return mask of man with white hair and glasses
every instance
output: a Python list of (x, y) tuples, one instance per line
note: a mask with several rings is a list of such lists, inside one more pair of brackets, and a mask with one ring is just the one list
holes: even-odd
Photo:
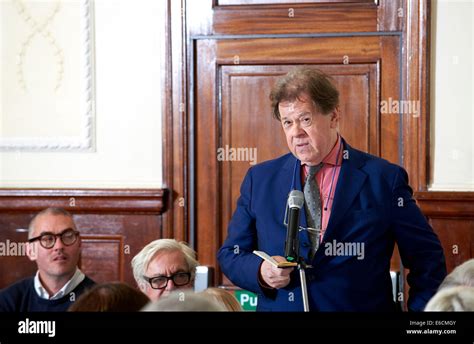
[(173, 239), (158, 239), (145, 246), (132, 260), (132, 265), (134, 277), (140, 289), (149, 297), (151, 301), (157, 301), (160, 297), (169, 295), (174, 289), (192, 289), (194, 283), (196, 268), (199, 264), (197, 260), (195, 251), (188, 246), (183, 242), (179, 242)]
[(90, 279), (78, 268), (81, 246), (80, 234), (76, 227), (71, 214), (62, 208), (47, 208), (36, 215), (32, 220), (29, 227), (27, 250), (27, 255), (30, 260), (36, 262), (38, 270), (35, 276), (24, 279), (0, 291), (0, 311), (28, 312), (33, 311), (66, 311), (71, 304), (88, 288), (96, 283)]

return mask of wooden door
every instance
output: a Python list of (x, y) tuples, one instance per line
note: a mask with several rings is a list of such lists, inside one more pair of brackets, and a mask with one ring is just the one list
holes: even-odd
[[(381, 114), (379, 106), (382, 100), (401, 99), (409, 94), (412, 99), (420, 99), (425, 71), (422, 58), (423, 37), (426, 17), (424, 1), (356, 0), (310, 1), (234, 0), (213, 0), (168, 2), (170, 16), (169, 45), (167, 65), (170, 69), (165, 124), (165, 134), (180, 140), (165, 144), (170, 168), (165, 173), (165, 179), (175, 193), (173, 211), (165, 216), (165, 230), (187, 240), (196, 248), (201, 264), (214, 266), (218, 270), (216, 284), (229, 284), (219, 271), (216, 253), (226, 236), (228, 223), (235, 208), (241, 182), (252, 161), (240, 161), (239, 157), (223, 159), (218, 153), (230, 149), (256, 149), (258, 163), (285, 154), (288, 150), (279, 122), (272, 118), (268, 95), (276, 79), (295, 66), (308, 65), (332, 75), (341, 94), (341, 133), (352, 146), (407, 167), (416, 189), (423, 184), (423, 146), (415, 150), (408, 148), (406, 142), (413, 143), (423, 137), (426, 117), (414, 119), (393, 114)], [(398, 257), (394, 257), (393, 266), (398, 266)], [(183, 206), (178, 206), (178, 200), (184, 200)]]
[[(332, 76), (341, 92), (341, 132), (350, 144), (359, 149), (398, 162), (398, 131), (392, 129), (398, 126), (398, 117), (394, 116), (381, 121), (378, 105), (381, 97), (397, 98), (399, 86), (390, 76), (398, 74), (398, 37), (349, 37), (323, 38), (319, 37), (236, 40), (214, 40), (204, 39), (196, 41), (195, 106), (196, 148), (195, 154), (196, 168), (196, 222), (197, 244), (202, 264), (203, 252), (207, 253), (204, 264), (216, 265), (215, 252), (225, 238), (229, 221), (236, 206), (240, 185), (251, 161), (239, 161), (242, 157), (227, 154), (221, 162), (216, 153), (221, 149), (245, 152), (251, 150), (257, 151), (257, 162), (272, 159), (289, 152), (280, 125), (271, 115), (269, 92), (276, 79), (296, 65), (306, 64), (322, 70)], [(355, 61), (345, 65), (342, 57), (348, 54)], [(239, 63), (234, 63), (237, 55)]]

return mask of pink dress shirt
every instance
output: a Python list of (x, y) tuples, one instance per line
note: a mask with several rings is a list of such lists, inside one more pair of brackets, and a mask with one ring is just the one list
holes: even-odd
[[(340, 172), (342, 161), (342, 142), (339, 134), (335, 145), (329, 153), (323, 160), (323, 166), (315, 176), (319, 187), (322, 207), (321, 241), (324, 236), (329, 220), (331, 213), (334, 196)], [(303, 186), (308, 172), (308, 166), (306, 164), (302, 170)]]

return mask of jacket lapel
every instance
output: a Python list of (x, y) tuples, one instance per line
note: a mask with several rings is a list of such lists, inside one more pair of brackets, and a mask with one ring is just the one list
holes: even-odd
[[(290, 182), (293, 183), (294, 181), (294, 188), (297, 190), (303, 191), (303, 187), (301, 179), (301, 175), (302, 171), (301, 161), (296, 159), (292, 154), (289, 160), (288, 159), (283, 168), (286, 174), (291, 172), (291, 178), (295, 178)], [(310, 243), (309, 236), (306, 230), (299, 232), (300, 252), (300, 256), (307, 257), (309, 250)], [(300, 226), (306, 229), (307, 223), (305, 211), (305, 207), (303, 206), (300, 212)], [(287, 200), (288, 194), (286, 194), (285, 203)], [(292, 190), (288, 190), (289, 193)]]
[[(330, 241), (335, 237), (337, 230), (337, 226), (348, 210), (359, 193), (365, 182), (367, 175), (359, 169), (364, 165), (365, 160), (361, 153), (349, 146), (343, 138), (344, 151), (342, 165), (335, 192), (334, 201), (329, 222), (323, 239), (326, 242)], [(290, 173), (294, 177), (295, 189), (303, 191), (301, 176), (301, 162), (291, 155), (283, 167), (285, 174)], [(300, 244), (300, 256), (306, 257), (309, 251), (310, 241), (307, 231), (301, 231), (299, 236)], [(300, 225), (305, 228), (307, 227), (305, 208), (303, 207), (300, 213)], [(321, 259), (324, 251), (321, 247), (316, 253), (314, 259)]]
[(343, 154), (343, 159), (340, 173), (335, 193), (333, 207), (332, 207), (330, 219), (323, 239), (327, 242), (332, 240), (335, 234), (337, 226), (340, 221), (345, 215), (356, 197), (359, 193), (367, 177), (367, 175), (359, 169), (364, 164), (365, 160), (361, 154), (356, 150), (353, 149), (343, 140), (344, 147)]

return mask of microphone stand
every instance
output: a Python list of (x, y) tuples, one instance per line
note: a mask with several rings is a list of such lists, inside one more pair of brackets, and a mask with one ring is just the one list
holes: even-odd
[[(304, 258), (299, 255), (299, 245), (297, 251), (298, 259), (298, 263), (297, 268), (299, 271), (302, 294), (303, 305), (304, 307), (304, 312), (310, 312), (309, 307), (308, 294), (306, 278), (305, 269), (314, 267), (306, 263)], [(306, 228), (300, 227), (300, 231), (305, 230), (309, 232), (316, 232), (316, 237), (317, 243), (316, 251), (318, 250), (319, 246), (320, 235), (320, 231), (316, 229), (312, 228)]]
[(304, 312), (310, 312), (309, 307), (308, 294), (306, 278), (305, 269), (307, 268), (311, 268), (312, 266), (306, 264), (303, 258), (299, 257), (297, 268), (299, 271), (302, 294), (302, 297), (304, 309)]
[[(299, 246), (298, 244), (297, 251), (298, 261), (297, 268), (299, 272), (302, 295), (302, 298), (304, 310), (304, 312), (308, 312), (310, 311), (309, 306), (309, 301), (307, 285), (306, 276), (306, 272), (305, 270), (309, 268), (309, 269), (313, 268), (313, 266), (306, 263), (304, 259), (304, 258), (299, 255)], [(299, 231), (305, 230), (309, 232), (314, 231), (316, 230), (312, 228), (304, 228), (300, 227)], [(319, 240), (319, 231), (317, 231), (317, 240)]]

